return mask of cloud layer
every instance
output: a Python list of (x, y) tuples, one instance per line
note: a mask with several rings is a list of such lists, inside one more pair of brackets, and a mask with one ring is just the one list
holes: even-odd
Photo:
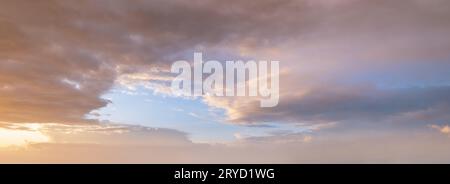
[[(362, 0), (349, 0), (335, 1), (315, 0), (205, 1), (197, 0), (189, 1), (137, 0), (132, 3), (118, 0), (44, 1), (1, 0), (0, 12), (0, 123), (0, 129), (40, 133), (51, 138), (43, 143), (30, 144), (31, 153), (12, 150), (0, 152), (0, 162), (30, 161), (35, 162), (98, 162), (269, 162), (426, 162), (449, 161), (449, 138), (438, 133), (448, 134), (450, 103), (450, 76), (448, 72), (450, 65), (450, 2), (443, 0), (378, 1)], [(210, 107), (224, 110), (228, 124), (262, 126), (267, 123), (306, 126), (335, 125), (324, 134), (314, 129), (312, 134), (294, 133), (270, 136), (242, 138), (230, 145), (211, 145), (190, 142), (188, 134), (172, 129), (156, 129), (116, 124), (104, 124), (95, 119), (85, 119), (88, 114), (112, 102), (101, 97), (115, 86), (131, 91), (140, 86), (168, 94), (168, 86), (172, 76), (167, 72), (173, 61), (191, 59), (194, 51), (202, 51), (206, 58), (224, 61), (228, 59), (277, 60), (281, 62), (280, 104), (274, 108), (259, 108), (258, 98), (202, 97), (202, 101)], [(362, 132), (369, 127), (382, 132), (372, 137), (365, 137)], [(28, 123), (40, 123), (38, 132)], [(411, 130), (419, 132), (413, 135), (406, 133)], [(382, 131), (392, 131), (385, 137)], [(62, 154), (68, 149), (71, 155)]]
[[(450, 152), (450, 143), (448, 137), (437, 134), (430, 130), (424, 131), (382, 132), (370, 131), (348, 134), (339, 134), (329, 133), (316, 137), (310, 134), (286, 134), (269, 136), (240, 138), (236, 141), (226, 143), (210, 144), (194, 143), (189, 141), (182, 133), (170, 130), (163, 130), (147, 129), (140, 127), (129, 127), (118, 125), (106, 127), (92, 126), (77, 127), (65, 126), (64, 136), (53, 135), (61, 133), (60, 130), (41, 128), (53, 141), (47, 142), (30, 144), (26, 147), (11, 147), (7, 149), (0, 149), (0, 162), (5, 163), (260, 163), (285, 163), (289, 164), (296, 163), (446, 163), (450, 162), (448, 156)], [(83, 140), (73, 140), (75, 136), (81, 137)], [(90, 129), (87, 133), (81, 129)], [(47, 125), (51, 126), (61, 126), (59, 125)]]

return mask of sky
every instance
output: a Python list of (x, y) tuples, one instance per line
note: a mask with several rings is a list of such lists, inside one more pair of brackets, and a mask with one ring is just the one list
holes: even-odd
[[(42, 1), (0, 0), (0, 163), (450, 163), (450, 2), (445, 0), (267, 0), (251, 1), (189, 0), (137, 0), (132, 2), (116, 0), (48, 0)], [(215, 60), (223, 63), (227, 60), (280, 61), (280, 100), (277, 106), (268, 108), (259, 107), (259, 97), (222, 97), (212, 96), (184, 97), (175, 95), (169, 88), (175, 76), (170, 72), (172, 63), (179, 60), (193, 61), (194, 52), (202, 52), (204, 60)]]

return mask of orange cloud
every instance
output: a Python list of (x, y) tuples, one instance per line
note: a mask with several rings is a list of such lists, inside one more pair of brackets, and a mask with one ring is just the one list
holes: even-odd
[(437, 125), (430, 125), (430, 127), (437, 130), (441, 133), (446, 134), (450, 134), (450, 126), (446, 125), (441, 126)]

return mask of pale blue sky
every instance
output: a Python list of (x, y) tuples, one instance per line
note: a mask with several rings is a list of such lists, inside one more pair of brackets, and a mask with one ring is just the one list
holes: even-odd
[(235, 135), (238, 134), (242, 136), (260, 136), (269, 135), (274, 132), (286, 131), (295, 132), (306, 131), (305, 128), (300, 127), (293, 124), (267, 123), (263, 126), (258, 127), (238, 125), (227, 122), (224, 110), (208, 107), (200, 98), (194, 99), (189, 99), (169, 96), (162, 94), (155, 93), (151, 90), (138, 88), (130, 93), (118, 87), (103, 96), (103, 98), (113, 101), (108, 106), (97, 110), (100, 115), (99, 119), (124, 124), (140, 125), (149, 127), (170, 128), (186, 132), (193, 141), (202, 142), (221, 142), (235, 140)]

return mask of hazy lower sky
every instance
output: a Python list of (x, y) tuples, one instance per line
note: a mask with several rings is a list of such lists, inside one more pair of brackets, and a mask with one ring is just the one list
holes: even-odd
[[(220, 0), (140, 0), (132, 1), (110, 0), (0, 0), (0, 163), (450, 163), (450, 14), (450, 2), (445, 0), (261, 0), (256, 1)], [(170, 73), (171, 63), (180, 60), (193, 61), (194, 52), (202, 52), (204, 59), (222, 62), (229, 60), (280, 61), (280, 101), (277, 107), (260, 108), (258, 98), (201, 96), (194, 98), (178, 97), (169, 88), (174, 75)]]

